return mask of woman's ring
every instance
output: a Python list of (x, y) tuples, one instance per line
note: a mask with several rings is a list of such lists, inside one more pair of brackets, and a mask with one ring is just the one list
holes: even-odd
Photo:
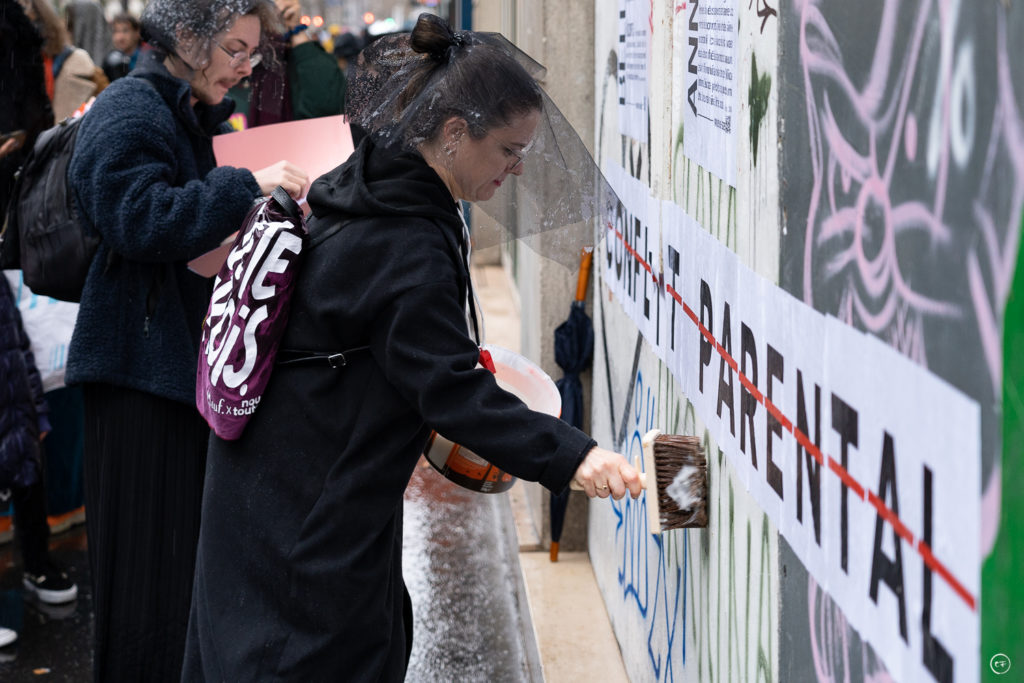
[(606, 485), (602, 485), (602, 486), (595, 487), (599, 490), (607, 490), (610, 488)]

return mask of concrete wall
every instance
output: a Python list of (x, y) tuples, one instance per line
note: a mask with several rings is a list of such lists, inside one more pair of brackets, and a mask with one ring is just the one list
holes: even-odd
[[(857, 680), (998, 680), (1006, 665), (1024, 667), (1020, 574), (1024, 543), (1006, 528), (1022, 505), (1012, 492), (1023, 483), (1020, 441), (1024, 411), (1019, 399), (1022, 284), (1015, 278), (1024, 196), (1024, 83), (1019, 41), (1024, 12), (1017, 4), (952, 2), (856, 3), (828, 0), (675, 3), (646, 1), (648, 134), (624, 134), (621, 84), (624, 28), (617, 11), (633, 3), (595, 3), (595, 69), (597, 157), (642, 184), (650, 200), (642, 238), (625, 237), (627, 256), (609, 232), (602, 246), (609, 268), (598, 270), (592, 417), (595, 436), (633, 457), (647, 428), (701, 435), (710, 465), (709, 529), (648, 535), (638, 503), (592, 503), (589, 540), (592, 559), (632, 680), (844, 681)], [(824, 432), (819, 551), (805, 512), (791, 512), (793, 470), (801, 471), (803, 448), (784, 438), (776, 497), (763, 483), (764, 457), (729, 434), (734, 409), (682, 390), (700, 364), (678, 364), (666, 335), (678, 327), (644, 316), (642, 304), (671, 309), (668, 210), (665, 199), (732, 253), (733, 262), (703, 252), (689, 255), (695, 268), (705, 258), (751, 287), (737, 287), (733, 308), (746, 310), (743, 328), (771, 328), (783, 307), (832, 332), (821, 337), (880, 340), (859, 358), (790, 338), (798, 363), (819, 364), (823, 376), (878, 395), (896, 391), (906, 398), (886, 410), (879, 438), (897, 423), (920, 421), (919, 433), (968, 445), (956, 450), (901, 443), (887, 466), (861, 414), (861, 439), (842, 463), (828, 452), (828, 420)], [(687, 23), (702, 6), (730, 7), (737, 17), (735, 151), (721, 150), (735, 174), (731, 182), (686, 151), (690, 61)], [(864, 532), (846, 534), (848, 500), (859, 488)], [(899, 369), (900, 382), (872, 375), (882, 363)], [(965, 409), (930, 402), (935, 387)], [(651, 285), (636, 265), (629, 253), (652, 267)], [(625, 261), (628, 274), (616, 281), (615, 266)], [(974, 520), (952, 534), (957, 519)], [(932, 492), (945, 479), (945, 498)]]
[[(1020, 41), (1024, 10), (1010, 2), (851, 3), (844, 0), (722, 0), (519, 4), (508, 1), (519, 44), (549, 67), (548, 91), (583, 132), (593, 130), (593, 153), (615, 182), (625, 208), (599, 226), (591, 307), (597, 335), (590, 404), (592, 432), (602, 443), (637, 458), (640, 438), (649, 428), (700, 435), (709, 466), (709, 528), (650, 535), (644, 526), (644, 500), (589, 503), (588, 548), (631, 680), (758, 681), (1010, 680), (1024, 663), (1024, 596), (1018, 576), (1024, 563), (1024, 543), (1009, 532), (1024, 507), (1014, 491), (1024, 483), (1024, 404), (1021, 400), (1024, 294), (1018, 256), (1024, 194), (1024, 73)], [(509, 252), (522, 296), (524, 351), (558, 377), (551, 355), (551, 332), (565, 314), (573, 279), (521, 248)], [(736, 18), (730, 44), (718, 43), (733, 91), (697, 89), (732, 104), (718, 121), (727, 139), (687, 113), (698, 77), (691, 70), (719, 31), (709, 24)], [(578, 108), (593, 101), (589, 122)], [(593, 86), (580, 87), (581, 69)]]
[[(594, 138), (593, 53), (595, 6), (587, 0), (536, 2), (516, 2), (512, 0), (474, 3), (474, 30), (501, 32), (548, 69), (541, 85), (588, 145)], [(567, 318), (576, 290), (577, 274), (539, 256), (521, 243), (502, 244), (502, 259), (516, 282), (522, 322), (521, 352), (538, 364), (555, 380), (564, 374), (554, 358), (554, 330)], [(580, 493), (571, 493), (559, 544), (564, 551), (585, 551), (588, 508), (585, 496)], [(538, 538), (547, 545), (551, 540), (549, 492), (536, 484), (524, 482), (524, 489)], [(479, 211), (474, 211), (474, 230), (479, 234), (496, 230), (492, 221)], [(590, 403), (590, 372), (582, 374), (586, 406)], [(480, 253), (484, 259), (494, 258), (494, 247)]]
[[(728, 464), (675, 378), (616, 298), (599, 268), (594, 319), (598, 335), (594, 377), (593, 421), (595, 437), (634, 458), (639, 456), (639, 440), (648, 429), (701, 435), (709, 463), (710, 528), (699, 531), (673, 531), (657, 536), (649, 534), (640, 502), (592, 503), (590, 533), (591, 558), (632, 680), (693, 680), (772, 681), (779, 680), (779, 533)], [(778, 210), (773, 136), (767, 132), (759, 138), (759, 166), (755, 166), (744, 135), (741, 156), (752, 161), (741, 166), (738, 188), (729, 187), (683, 155), (683, 89), (673, 73), (686, 56), (681, 48), (675, 5), (654, 2), (649, 21), (649, 140), (619, 133), (620, 20), (608, 7), (597, 14), (595, 28), (598, 158), (621, 167), (648, 188), (651, 197), (675, 201), (761, 274), (774, 279), (777, 261)], [(775, 61), (774, 24), (767, 38), (747, 41), (744, 58), (748, 64), (756, 47), (760, 69), (770, 71)], [(773, 92), (768, 107), (775, 111)]]

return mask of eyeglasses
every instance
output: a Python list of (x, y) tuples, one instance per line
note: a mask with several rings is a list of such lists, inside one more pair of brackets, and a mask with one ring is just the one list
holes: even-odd
[(503, 145), (506, 157), (509, 157), (510, 161), (514, 158), (514, 162), (508, 168), (508, 172), (514, 171), (523, 164), (526, 156), (525, 152), (519, 152)]
[(520, 151), (516, 151), (495, 137), (501, 145), (504, 153), (507, 159), (508, 166), (506, 168), (506, 172), (512, 172), (521, 166), (526, 156), (529, 146)]
[(217, 46), (227, 54), (229, 55), (229, 67), (238, 69), (248, 60), (249, 67), (253, 69), (261, 63), (262, 59), (262, 55), (258, 52), (251, 54), (244, 50), (234, 51), (229, 50), (220, 43), (215, 41)]

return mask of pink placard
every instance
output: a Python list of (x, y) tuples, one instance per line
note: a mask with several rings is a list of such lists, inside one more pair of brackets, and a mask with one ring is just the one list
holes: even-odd
[[(354, 149), (349, 126), (342, 115), (337, 115), (261, 126), (213, 137), (213, 146), (218, 165), (257, 170), (286, 159), (306, 172), (311, 182), (344, 162)], [(219, 247), (189, 262), (189, 269), (206, 277), (213, 277), (220, 269), (234, 240), (233, 234)], [(307, 212), (304, 194), (299, 202)]]
[(354, 149), (349, 126), (342, 115), (338, 115), (262, 126), (213, 137), (213, 145), (218, 166), (232, 166), (256, 170), (264, 168), (285, 159), (301, 168), (308, 174), (311, 181), (344, 162)]

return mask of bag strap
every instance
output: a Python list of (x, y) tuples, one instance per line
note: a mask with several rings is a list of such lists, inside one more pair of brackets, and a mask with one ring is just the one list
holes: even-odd
[(53, 58), (52, 65), (52, 75), (55, 80), (58, 77), (63, 68), (64, 64), (75, 48), (69, 45), (64, 47), (60, 53)]
[[(279, 349), (276, 355), (276, 366), (313, 366), (331, 369), (338, 369), (347, 365), (351, 355), (370, 350), (368, 345), (337, 352), (322, 351), (299, 349)], [(271, 194), (271, 198), (279, 204), (285, 212), (294, 217), (301, 216), (301, 210), (296, 202), (279, 185)], [(314, 248), (335, 234), (345, 225), (352, 221), (349, 219), (336, 222), (326, 230), (313, 235), (307, 249)]]
[(271, 197), (288, 216), (296, 220), (302, 220), (303, 214), (298, 204), (287, 192), (284, 188), (279, 185), (271, 192)]
[(291, 349), (282, 349), (278, 351), (276, 365), (311, 365), (336, 369), (346, 366), (351, 355), (370, 350), (368, 346), (361, 346), (341, 352), (327, 352)]
[[(350, 355), (370, 350), (368, 346), (362, 346), (340, 352), (330, 352), (292, 349), (278, 349), (276, 364), (281, 366), (290, 365), (313, 365), (333, 369), (337, 369), (347, 365)], [(461, 267), (459, 275), (466, 289), (471, 319), (478, 345), (480, 342), (478, 315), (475, 307), (467, 256), (460, 243), (453, 243), (444, 232), (444, 228), (435, 221), (431, 221), (441, 229), (448, 247), (453, 253), (454, 259)], [(333, 236), (354, 220), (350, 218), (335, 222), (328, 228), (313, 236), (309, 248), (314, 248)], [(288, 204), (294, 205), (294, 210), (299, 211), (298, 206), (279, 185), (271, 195), (282, 207), (285, 211), (290, 211)]]
[(311, 237), (309, 248), (311, 249), (318, 246), (335, 235), (343, 228), (356, 219), (348, 218), (336, 221), (327, 228), (319, 231)]

